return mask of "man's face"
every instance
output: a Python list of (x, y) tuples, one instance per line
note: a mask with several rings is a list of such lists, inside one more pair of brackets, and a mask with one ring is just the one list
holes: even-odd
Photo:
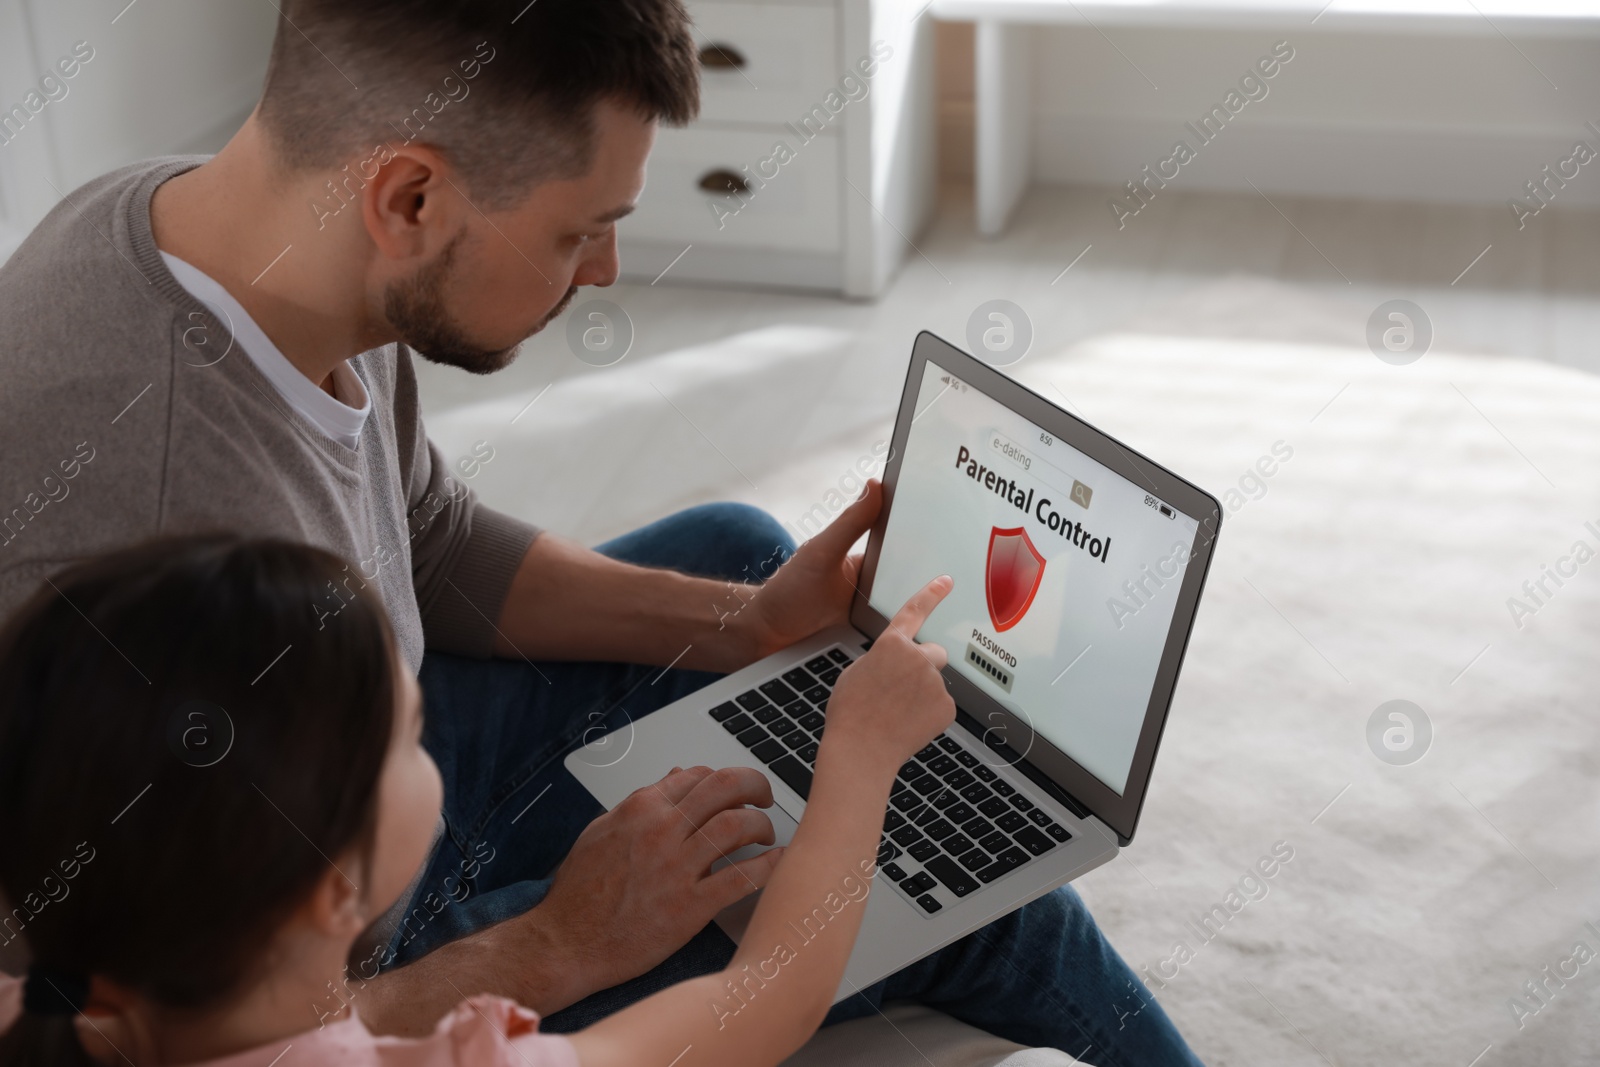
[(644, 186), (646, 160), (654, 140), (656, 124), (608, 101), (596, 106), (595, 152), (589, 173), (576, 179), (548, 181), (534, 188), (519, 207), (485, 214), (468, 207), (465, 224), (427, 265), (384, 289), (384, 313), (400, 339), (428, 360), (486, 375), (510, 365), (522, 340), (544, 328), (565, 310), (580, 285), (610, 286), (616, 279), (619, 266), (614, 223), (631, 211)]

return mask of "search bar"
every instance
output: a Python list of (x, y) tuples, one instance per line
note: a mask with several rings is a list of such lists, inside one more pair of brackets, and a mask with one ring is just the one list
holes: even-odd
[(1071, 501), (1086, 509), (1090, 507), (1093, 491), (1091, 487), (1076, 479), (1069, 473), (1025, 449), (998, 430), (990, 430), (985, 437), (990, 451), (1005, 457), (1011, 463), (1053, 488), (1067, 493)]

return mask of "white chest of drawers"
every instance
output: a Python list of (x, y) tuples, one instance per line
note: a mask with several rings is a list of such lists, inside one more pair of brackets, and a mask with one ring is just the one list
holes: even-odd
[(923, 0), (687, 0), (702, 61), (702, 104), (699, 118), (686, 129), (661, 128), (648, 167), (647, 185), (635, 213), (618, 225), (624, 278), (634, 281), (684, 282), (822, 290), (859, 298), (875, 298), (888, 283), (932, 210), (935, 182), (932, 28)]

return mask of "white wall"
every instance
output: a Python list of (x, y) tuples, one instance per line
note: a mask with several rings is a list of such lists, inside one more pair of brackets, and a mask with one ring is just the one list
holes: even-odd
[(855, 292), (880, 294), (907, 254), (906, 241), (915, 239), (929, 219), (935, 206), (937, 183), (928, 176), (934, 166), (937, 136), (934, 97), (934, 19), (917, 16), (926, 0), (873, 0), (870, 6), (871, 26), (868, 41), (889, 43), (896, 53), (881, 65), (873, 84), (871, 130), (874, 166), (866, 184), (852, 177), (871, 197), (871, 206), (858, 203), (863, 197), (851, 190), (844, 194), (856, 213), (845, 222), (873, 228), (868, 282)]
[(248, 113), (258, 95), (277, 14), (272, 3), (203, 0), (99, 0), (0, 0), (0, 110), (13, 106), (80, 41), (88, 41), (95, 55), (69, 83), (66, 97), (48, 103), (10, 144), (0, 145), (0, 259), (11, 251), (6, 239), (17, 240), (60, 199), (56, 189), (66, 193), (99, 174), (144, 157), (174, 152), (215, 150)]
[[(1266, 191), (1457, 202), (1504, 202), (1583, 139), (1600, 149), (1600, 136), (1583, 128), (1588, 119), (1600, 124), (1600, 42), (1593, 39), (1516, 39), (1514, 45), (1487, 28), (1473, 35), (1402, 33), (1105, 28), (1105, 36), (1088, 27), (1040, 28), (1035, 41), (1034, 174), (1036, 182), (1120, 185), (1171, 152), (1172, 144), (1277, 41), (1289, 39), (1296, 56), (1270, 83), (1267, 98), (1249, 104), (1174, 182), (1182, 187), (1249, 191), (1246, 178)], [(970, 51), (951, 28), (942, 38), (940, 84), (961, 86)], [(942, 131), (954, 145), (969, 136), (970, 102), (952, 94), (944, 101)], [(1600, 204), (1600, 166), (1594, 166), (1556, 193), (1566, 203)]]

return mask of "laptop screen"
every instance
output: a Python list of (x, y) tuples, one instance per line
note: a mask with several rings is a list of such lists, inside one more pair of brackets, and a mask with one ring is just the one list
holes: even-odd
[(930, 359), (925, 364), (868, 602), (878, 613), (890, 618), (906, 599), (939, 573), (951, 573), (955, 585), (916, 637), (945, 646), (953, 668), (1120, 796), (1124, 793), (1198, 527), (1196, 520), (1047, 432)]

